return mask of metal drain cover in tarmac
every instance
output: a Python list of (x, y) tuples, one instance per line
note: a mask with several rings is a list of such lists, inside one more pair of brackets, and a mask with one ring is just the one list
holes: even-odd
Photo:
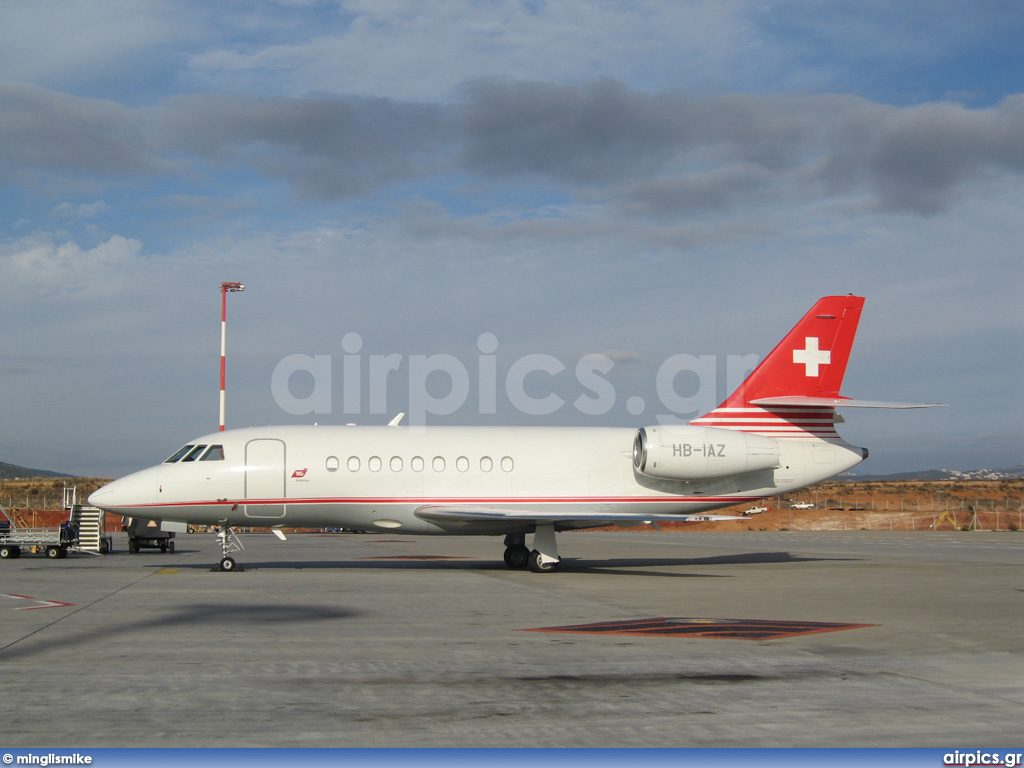
[(650, 618), (565, 626), (526, 629), (521, 631), (571, 633), (685, 637), (760, 640), (773, 639), (875, 626), (871, 624), (855, 624), (797, 621), (781, 621), (757, 619), (680, 618)]

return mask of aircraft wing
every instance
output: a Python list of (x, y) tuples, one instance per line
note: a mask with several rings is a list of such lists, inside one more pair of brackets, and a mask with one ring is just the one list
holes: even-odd
[(593, 512), (571, 510), (541, 511), (474, 506), (440, 506), (428, 505), (417, 509), (414, 514), (421, 519), (438, 523), (500, 522), (564, 524), (571, 527), (648, 523), (653, 522), (687, 522), (727, 520), (745, 520), (743, 516), (710, 515), (701, 513), (670, 515), (614, 514), (596, 516)]

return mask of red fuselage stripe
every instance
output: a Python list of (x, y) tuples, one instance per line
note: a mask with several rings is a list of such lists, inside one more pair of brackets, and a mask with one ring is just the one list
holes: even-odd
[(609, 497), (605, 498), (585, 497), (511, 498), (449, 498), (393, 497), (350, 497), (247, 499), (225, 499), (127, 505), (121, 508), (166, 508), (171, 507), (280, 504), (299, 505), (320, 504), (351, 505), (394, 504), (428, 506), (474, 506), (499, 507), (547, 504), (624, 504), (647, 503), (703, 503), (710, 502), (741, 503), (755, 497), (749, 496), (695, 496), (691, 497)]

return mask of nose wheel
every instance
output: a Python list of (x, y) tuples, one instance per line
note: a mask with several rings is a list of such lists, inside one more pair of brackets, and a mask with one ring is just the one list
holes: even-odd
[(231, 555), (244, 549), (243, 545), (238, 537), (230, 526), (224, 525), (215, 527), (215, 532), (221, 544), (222, 553), (222, 557), (213, 570), (222, 572), (245, 571), (244, 566), (237, 563)]

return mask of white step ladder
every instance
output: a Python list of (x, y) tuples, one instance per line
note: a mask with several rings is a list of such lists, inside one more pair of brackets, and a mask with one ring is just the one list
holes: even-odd
[(79, 550), (99, 554), (107, 554), (111, 549), (112, 537), (103, 535), (104, 512), (95, 507), (76, 504), (76, 486), (64, 487), (64, 508), (70, 512), (69, 521), (78, 528)]

